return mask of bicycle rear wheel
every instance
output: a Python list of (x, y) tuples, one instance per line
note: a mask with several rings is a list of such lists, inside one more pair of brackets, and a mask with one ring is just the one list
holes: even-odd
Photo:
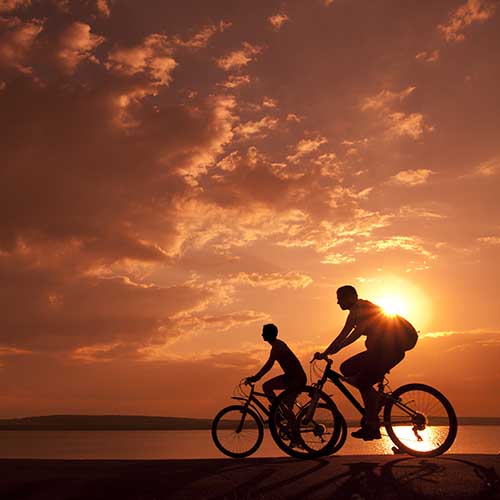
[(258, 415), (252, 410), (244, 406), (236, 405), (232, 405), (221, 410), (215, 417), (212, 423), (211, 433), (214, 443), (219, 450), (226, 455), (233, 458), (244, 458), (254, 453), (260, 446), (262, 442), (264, 434), (264, 430), (262, 422)]
[(389, 436), (398, 448), (413, 456), (422, 457), (430, 457), (440, 455), (449, 449), (454, 442), (457, 432), (457, 419), (453, 407), (443, 394), (434, 388), (424, 384), (407, 384), (396, 389), (387, 401), (384, 411), (384, 424)]
[(319, 397), (312, 415), (309, 409), (317, 392), (315, 388), (306, 385), (300, 392), (290, 390), (282, 392), (271, 407), (269, 426), (273, 438), (280, 449), (292, 457), (301, 458), (314, 458), (330, 454), (334, 448), (341, 434), (343, 418), (333, 401), (323, 392), (319, 391)]

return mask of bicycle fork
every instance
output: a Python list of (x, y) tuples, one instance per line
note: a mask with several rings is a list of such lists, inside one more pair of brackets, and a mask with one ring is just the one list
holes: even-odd
[(236, 434), (238, 434), (242, 431), (245, 421), (246, 416), (247, 414), (248, 408), (252, 399), (254, 389), (253, 385), (251, 388), (250, 394), (247, 400), (244, 405), (244, 411), (242, 411), (242, 416), (240, 421), (236, 429)]
[(327, 378), (327, 371), (326, 369), (322, 377), (316, 384), (312, 384), (312, 387), (315, 389), (313, 394), (303, 421), (305, 425), (309, 424), (313, 417), (315, 413), (319, 399), (321, 390), (326, 382)]
[(310, 402), (307, 411), (303, 420), (303, 422), (306, 426), (311, 421), (316, 410), (317, 405), (319, 400), (320, 392), (319, 388), (317, 386), (315, 390)]

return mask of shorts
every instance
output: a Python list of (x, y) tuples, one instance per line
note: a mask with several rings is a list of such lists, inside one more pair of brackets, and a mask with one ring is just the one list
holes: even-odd
[(370, 387), (382, 380), (387, 372), (404, 359), (404, 351), (386, 353), (376, 350), (367, 350), (356, 355), (348, 359), (341, 364), (340, 369), (341, 373), (346, 377), (357, 376), (357, 381), (356, 385), (360, 388), (365, 388)]

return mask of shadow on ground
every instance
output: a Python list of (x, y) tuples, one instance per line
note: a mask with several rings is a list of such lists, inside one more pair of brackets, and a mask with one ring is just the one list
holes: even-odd
[(168, 500), (229, 500), (334, 499), (364, 500), (375, 499), (500, 499), (500, 480), (497, 473), (500, 457), (489, 455), (448, 455), (440, 458), (426, 459), (380, 456), (339, 456), (311, 461), (303, 461), (291, 459), (201, 460), (114, 461), (72, 460), (0, 460), (0, 499), (4, 500)]

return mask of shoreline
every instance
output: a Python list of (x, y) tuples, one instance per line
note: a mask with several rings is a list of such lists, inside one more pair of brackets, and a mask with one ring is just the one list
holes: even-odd
[[(139, 430), (143, 431), (188, 430), (211, 430), (212, 418), (168, 417), (137, 415), (49, 415), (47, 416), (37, 416), (9, 419), (0, 419), (0, 431), (132, 431)], [(500, 417), (485, 417), (463, 416), (458, 418), (458, 426), (500, 426)], [(359, 418), (347, 418), (348, 427), (359, 427)]]

